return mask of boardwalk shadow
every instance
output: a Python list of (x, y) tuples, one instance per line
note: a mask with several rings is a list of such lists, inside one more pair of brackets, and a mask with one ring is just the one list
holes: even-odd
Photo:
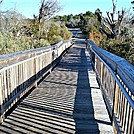
[(88, 63), (84, 48), (82, 48), (80, 53), (80, 57), (81, 57), (79, 62), (80, 62), (79, 68), (78, 71), (77, 86), (74, 105), (73, 117), (75, 121), (76, 127), (76, 133), (78, 134), (95, 133), (99, 133), (99, 129), (96, 121), (94, 117), (94, 110), (92, 101), (92, 97), (91, 92), (89, 80), (88, 71), (92, 71), (91, 68), (88, 67), (87, 63)]
[[(66, 69), (72, 72), (78, 72), (77, 75), (76, 91), (75, 95), (74, 104), (73, 115), (72, 115), (75, 122), (75, 133), (78, 134), (88, 134), (93, 133), (95, 134), (100, 133), (100, 132), (98, 124), (99, 121), (95, 119), (94, 114), (94, 109), (92, 99), (91, 89), (90, 86), (89, 77), (88, 73), (91, 71), (93, 71), (92, 67), (90, 63), (91, 62), (88, 58), (87, 60), (86, 52), (86, 48), (85, 43), (83, 40), (77, 40), (76, 44), (78, 45), (74, 46), (68, 54), (68, 57), (62, 61), (58, 67), (59, 68), (64, 70), (65, 69)], [(104, 124), (106, 123), (104, 122), (103, 122)]]

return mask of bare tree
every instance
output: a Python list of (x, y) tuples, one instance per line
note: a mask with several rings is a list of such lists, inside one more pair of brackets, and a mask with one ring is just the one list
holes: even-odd
[(40, 38), (43, 32), (44, 22), (48, 20), (52, 17), (54, 16), (52, 15), (54, 15), (58, 12), (60, 11), (61, 7), (58, 2), (57, 0), (41, 0), (41, 4), (39, 10), (39, 14), (36, 18), (36, 15), (35, 17), (38, 22), (39, 26), (39, 36)]
[(3, 1), (4, 0), (0, 0), (0, 5)]
[[(97, 8), (96, 13), (98, 17), (98, 21), (102, 24), (100, 28), (100, 30), (104, 32), (107, 36), (109, 38), (115, 38), (120, 35), (122, 26), (123, 23), (122, 23), (125, 17), (125, 9), (123, 9), (120, 11), (118, 11), (118, 17), (117, 21), (115, 18), (116, 10), (116, 6), (117, 0), (115, 1), (116, 0), (112, 0), (112, 12), (110, 13), (111, 12), (106, 12), (107, 14), (107, 18), (103, 18), (102, 16), (102, 12), (98, 9)], [(109, 33), (105, 30), (104, 26), (108, 28), (111, 33)]]
[(25, 18), (22, 14), (18, 13), (17, 12), (13, 10), (9, 10), (9, 11), (2, 12), (1, 15), (2, 16), (1, 19), (0, 27), (2, 32), (5, 33), (9, 33), (7, 34), (17, 36), (18, 32), (20, 32), (20, 31), (24, 25), (25, 19)]
[[(134, 4), (134, 1), (130, 2), (133, 4)], [(133, 8), (134, 10), (134, 7)]]
[[(132, 20), (132, 24), (134, 24), (134, 17)], [(134, 1), (130, 2), (134, 5)], [(132, 7), (133, 9), (134, 11), (134, 6)]]

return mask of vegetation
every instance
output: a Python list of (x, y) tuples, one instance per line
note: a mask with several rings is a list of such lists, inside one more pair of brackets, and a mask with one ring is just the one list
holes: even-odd
[(126, 38), (122, 40), (118, 39), (110, 39), (105, 42), (105, 44), (102, 44), (101, 47), (106, 50), (119, 56), (126, 59), (131, 63), (134, 65), (134, 40), (133, 40), (130, 38)]
[[(41, 3), (39, 11), (39, 15), (37, 16), (35, 16), (35, 14), (33, 19), (26, 19), (24, 16), (17, 12), (13, 10), (14, 11), (10, 10), (4, 12), (0, 11), (0, 54), (5, 54), (13, 52), (21, 51), (34, 48), (42, 47), (55, 44), (56, 43), (62, 40), (66, 40), (71, 38), (72, 36), (71, 32), (68, 31), (67, 27), (63, 24), (59, 22), (54, 22), (52, 18), (54, 14), (58, 12), (60, 10), (60, 6), (58, 4), (56, 0), (55, 1), (49, 0), (41, 0)], [(0, 2), (1, 4), (2, 2), (2, 0)], [(46, 13), (47, 11), (47, 15)]]
[[(112, 0), (112, 4), (113, 8), (112, 7), (112, 12), (107, 12), (107, 16), (105, 19), (102, 15), (102, 13), (100, 9), (96, 9), (95, 13), (88, 11), (84, 14), (83, 13), (76, 15), (73, 16), (72, 14), (70, 15), (58, 16), (54, 17), (54, 19), (55, 21), (64, 22), (67, 27), (80, 27), (83, 32), (84, 33), (88, 36), (86, 37), (92, 39), (95, 43), (96, 44), (104, 49), (105, 49), (117, 55), (126, 59), (131, 63), (134, 65), (134, 22), (134, 15), (130, 13), (130, 12), (123, 8), (122, 9), (121, 11), (116, 11), (116, 5), (117, 7), (115, 0)], [(116, 12), (118, 13), (116, 18), (115, 20)], [(132, 1), (132, 5), (134, 2), (134, 1)]]
[[(112, 12), (107, 12), (107, 17), (103, 17), (100, 8), (96, 9), (95, 13), (88, 11), (86, 13), (82, 13), (77, 15), (71, 15), (58, 16), (52, 17), (62, 8), (58, 4), (56, 0), (55, 1), (51, 0), (41, 0), (41, 2), (39, 10), (39, 14), (32, 19), (27, 19), (22, 15), (14, 11), (9, 10), (5, 12), (0, 11), (0, 54), (4, 54), (34, 48), (41, 47), (54, 44), (62, 40), (70, 39), (72, 37), (72, 33), (68, 29), (67, 27), (71, 28), (75, 28), (79, 27), (86, 35), (86, 37), (91, 39), (99, 46), (126, 59), (131, 63), (134, 64), (134, 15), (124, 9), (124, 8), (120, 11), (116, 11), (116, 4), (115, 0), (112, 0)], [(115, 20), (116, 13), (118, 13), (116, 19)], [(0, 4), (4, 1), (0, 0)], [(132, 0), (132, 7), (134, 3)]]
[(123, 7), (121, 11), (118, 11), (117, 18), (116, 20), (115, 17), (117, 11), (116, 10), (116, 4), (115, 0), (112, 0), (113, 8), (111, 13), (109, 12), (107, 12), (107, 16), (105, 19), (102, 15), (102, 13), (98, 8), (95, 12), (98, 18), (100, 25), (98, 30), (104, 32), (107, 38), (103, 43), (100, 43), (100, 46), (105, 49), (128, 60), (128, 61), (134, 65), (134, 29), (133, 25), (134, 25), (133, 21), (134, 19), (134, 15), (129, 13), (131, 12), (130, 11), (126, 11)]

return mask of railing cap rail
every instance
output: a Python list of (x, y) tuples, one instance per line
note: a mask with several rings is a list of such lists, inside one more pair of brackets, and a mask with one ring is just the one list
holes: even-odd
[(102, 49), (94, 44), (93, 41), (89, 40), (88, 39), (88, 44), (90, 44), (92, 50), (94, 50), (108, 65), (114, 72), (116, 72), (126, 85), (130, 90), (133, 95), (134, 95), (134, 66), (128, 62), (128, 61), (123, 58), (120, 57), (107, 51)]
[(10, 65), (19, 61), (22, 61), (29, 58), (36, 56), (41, 54), (55, 49), (59, 47), (64, 43), (71, 41), (69, 40), (63, 40), (65, 41), (61, 41), (51, 46), (42, 47), (34, 49), (27, 50), (18, 52), (10, 53), (11, 54), (0, 55), (0, 69), (2, 69), (2, 68)]

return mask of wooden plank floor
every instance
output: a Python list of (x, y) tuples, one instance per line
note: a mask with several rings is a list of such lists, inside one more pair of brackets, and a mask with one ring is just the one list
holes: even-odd
[(73, 45), (57, 67), (53, 70), (51, 74), (47, 76), (31, 94), (26, 98), (24, 100), (13, 112), (5, 121), (0, 127), (0, 134), (6, 133), (7, 134), (23, 134), (21, 133), (30, 134), (38, 134), (36, 133), (43, 134), (75, 134), (73, 133), (82, 134), (95, 134), (99, 133), (106, 134), (112, 134), (113, 132), (112, 127), (110, 123), (109, 117), (98, 85), (96, 79), (95, 74), (92, 68), (90, 58), (86, 49), (84, 40), (77, 40), (75, 45)]

